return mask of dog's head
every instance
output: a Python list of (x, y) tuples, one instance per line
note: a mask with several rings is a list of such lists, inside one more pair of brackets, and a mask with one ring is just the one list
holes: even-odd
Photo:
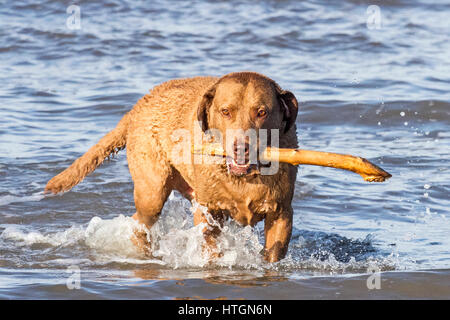
[[(248, 174), (252, 167), (258, 166), (257, 156), (261, 150), (259, 146), (266, 146), (271, 145), (271, 129), (279, 130), (280, 137), (294, 127), (298, 110), (298, 101), (292, 93), (281, 89), (276, 82), (260, 74), (252, 72), (240, 72), (226, 75), (218, 80), (215, 84), (204, 93), (199, 105), (197, 113), (198, 119), (201, 123), (203, 131), (207, 131), (217, 137), (219, 135), (227, 154), (227, 166), (230, 173), (236, 176), (242, 176)], [(264, 131), (264, 141), (260, 140)]]

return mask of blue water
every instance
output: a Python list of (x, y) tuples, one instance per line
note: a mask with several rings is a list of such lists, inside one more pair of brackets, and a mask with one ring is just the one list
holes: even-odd
[[(145, 298), (150, 299), (197, 298), (246, 298), (261, 299), (338, 298), (450, 298), (450, 213), (448, 160), (450, 155), (450, 30), (448, 1), (342, 1), (334, 4), (326, 1), (150, 1), (104, 1), (80, 2), (79, 30), (66, 22), (73, 17), (69, 2), (40, 1), (0, 2), (0, 298)], [(193, 226), (189, 203), (174, 193), (164, 209), (161, 221), (151, 230), (159, 240), (155, 259), (148, 259), (135, 252), (129, 240), (134, 210), (131, 178), (127, 169), (126, 150), (99, 168), (73, 190), (61, 196), (45, 196), (41, 193), (47, 181), (65, 168), (116, 125), (126, 111), (153, 86), (170, 79), (203, 75), (219, 75), (244, 69), (264, 73), (295, 94), (300, 102), (298, 133), (301, 148), (360, 155), (382, 166), (394, 176), (382, 184), (367, 184), (357, 175), (329, 168), (300, 167), (294, 199), (294, 232), (287, 258), (272, 266), (261, 261), (262, 226), (243, 229), (231, 223), (222, 240), (226, 255), (217, 265), (205, 266), (199, 249), (201, 237)], [(381, 290), (369, 290), (365, 283), (373, 267), (381, 271)], [(68, 289), (72, 266), (80, 269), (80, 289)]]

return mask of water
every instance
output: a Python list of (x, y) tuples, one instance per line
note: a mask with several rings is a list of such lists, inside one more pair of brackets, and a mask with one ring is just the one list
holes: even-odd
[[(449, 130), (450, 120), (450, 75), (449, 3), (445, 1), (344, 1), (334, 4), (324, 1), (182, 1), (171, 4), (157, 0), (151, 2), (108, 0), (81, 3), (81, 30), (67, 28), (67, 4), (47, 1), (0, 2), (0, 298), (144, 298), (148, 299), (211, 298), (295, 299), (308, 298), (450, 298)], [(125, 150), (102, 166), (71, 191), (60, 196), (43, 196), (44, 184), (113, 128), (127, 110), (154, 85), (173, 78), (201, 75), (218, 75), (245, 69), (264, 73), (295, 93), (300, 102), (298, 134), (302, 148), (361, 155), (385, 168), (394, 177), (382, 184), (367, 184), (357, 175), (329, 168), (301, 167), (297, 180), (294, 202), (294, 231), (287, 257), (276, 265), (261, 262), (262, 224), (251, 230), (228, 222), (219, 243), (225, 255), (210, 266), (201, 253), (201, 230), (192, 226), (191, 205), (174, 193), (165, 207), (161, 219), (151, 231), (158, 240), (154, 245), (155, 259), (143, 258), (128, 240), (135, 224), (130, 217), (134, 212), (131, 180), (127, 167)], [(381, 289), (368, 290), (367, 281), (373, 270), (381, 270)], [(79, 269), (81, 289), (69, 290), (67, 284)], [(378, 5), (381, 21), (371, 19), (369, 5)]]

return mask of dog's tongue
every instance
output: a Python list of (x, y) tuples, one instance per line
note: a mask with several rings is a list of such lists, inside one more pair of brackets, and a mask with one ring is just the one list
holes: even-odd
[(227, 157), (226, 163), (227, 163), (228, 172), (234, 175), (239, 176), (244, 175), (248, 173), (250, 167), (250, 163), (249, 163), (242, 165), (237, 164), (235, 160), (233, 158)]

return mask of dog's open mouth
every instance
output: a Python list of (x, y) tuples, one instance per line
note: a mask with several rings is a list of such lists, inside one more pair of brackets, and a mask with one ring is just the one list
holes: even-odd
[(253, 172), (258, 166), (247, 161), (243, 164), (239, 164), (234, 158), (230, 157), (226, 157), (226, 163), (228, 172), (233, 175), (237, 176), (241, 176), (246, 175)]

